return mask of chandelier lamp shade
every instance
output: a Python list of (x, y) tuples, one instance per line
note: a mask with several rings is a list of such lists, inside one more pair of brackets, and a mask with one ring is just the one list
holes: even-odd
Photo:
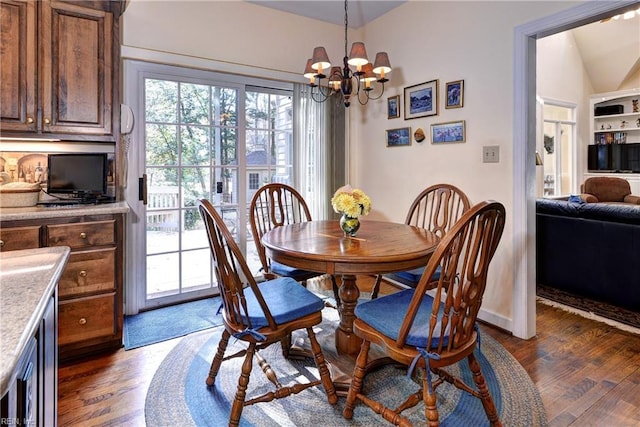
[[(369, 61), (364, 42), (354, 42), (347, 57), (348, 40), (347, 36), (348, 26), (348, 13), (347, 0), (344, 1), (345, 20), (344, 41), (344, 55), (342, 67), (338, 66), (332, 66), (325, 48), (321, 46), (314, 48), (312, 57), (307, 60), (304, 73), (304, 77), (310, 80), (308, 84), (312, 89), (312, 98), (317, 102), (325, 102), (332, 94), (342, 94), (345, 107), (349, 107), (351, 103), (351, 97), (355, 96), (360, 104), (364, 105), (370, 100), (380, 99), (384, 92), (384, 85), (388, 80), (387, 76), (392, 70), (387, 52), (377, 52), (373, 64)], [(372, 95), (375, 81), (381, 85), (381, 89), (378, 95)]]

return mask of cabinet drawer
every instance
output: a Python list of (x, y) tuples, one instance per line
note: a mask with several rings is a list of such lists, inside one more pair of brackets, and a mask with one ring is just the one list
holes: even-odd
[(76, 248), (84, 248), (94, 246), (115, 244), (115, 220), (109, 220), (107, 221), (101, 221), (69, 224), (49, 225), (47, 227), (48, 246), (68, 246), (73, 249)]
[(0, 228), (0, 251), (6, 251), (38, 248), (40, 245), (40, 226), (28, 226), (24, 227)]
[(59, 296), (63, 298), (68, 296), (86, 293), (104, 291), (115, 290), (115, 254), (116, 248), (110, 248), (97, 250), (78, 252), (72, 252), (59, 282)]
[(117, 333), (115, 318), (116, 309), (115, 305), (116, 297), (115, 293), (63, 301), (59, 301), (59, 327), (58, 331), (59, 335), (58, 340), (60, 346), (97, 338), (112, 336)]

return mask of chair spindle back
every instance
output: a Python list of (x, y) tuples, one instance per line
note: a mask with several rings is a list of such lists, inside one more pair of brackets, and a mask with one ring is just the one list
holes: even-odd
[(265, 272), (269, 271), (270, 262), (266, 256), (265, 250), (261, 243), (262, 236), (267, 232), (279, 226), (302, 222), (311, 221), (311, 215), (308, 207), (302, 196), (293, 188), (285, 184), (273, 183), (262, 186), (253, 196), (250, 206), (250, 222), (253, 236), (261, 263)]
[(248, 313), (244, 290), (247, 285), (251, 288), (271, 328), (276, 328), (275, 322), (248, 267), (245, 259), (219, 213), (207, 199), (201, 199), (197, 205), (204, 222), (211, 249), (214, 267), (223, 305), (223, 318), (228, 327), (238, 332), (253, 328)]
[(427, 188), (420, 193), (413, 202), (408, 212), (405, 223), (429, 230), (442, 237), (470, 207), (469, 199), (463, 191), (452, 185), (446, 184), (437, 184)]
[[(403, 346), (412, 327), (422, 327), (413, 324), (421, 301), (429, 288), (433, 287), (434, 283), (431, 279), (439, 265), (442, 273), (437, 281), (429, 325), (427, 348), (439, 352), (454, 352), (457, 348), (469, 344), (469, 340), (475, 339), (475, 323), (485, 290), (489, 265), (498, 245), (504, 228), (505, 218), (505, 208), (500, 202), (486, 201), (476, 205), (466, 212), (445, 235), (432, 256), (418, 285), (401, 328), (397, 341), (398, 346)], [(439, 339), (439, 337), (448, 337), (448, 339)]]

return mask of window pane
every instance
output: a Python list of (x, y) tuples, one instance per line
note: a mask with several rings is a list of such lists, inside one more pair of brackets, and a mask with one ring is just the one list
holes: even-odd
[(146, 162), (147, 166), (178, 165), (178, 159), (177, 126), (171, 125), (166, 125), (146, 124)]
[[(172, 187), (176, 195), (178, 194), (178, 184), (177, 180), (178, 172), (178, 168), (159, 168), (147, 168), (146, 172), (147, 174), (147, 183), (148, 191), (151, 192), (150, 189), (156, 187)], [(169, 206), (162, 206), (165, 207), (173, 207), (177, 208), (179, 206), (176, 198), (176, 203)], [(148, 209), (153, 207), (147, 206)]]
[(228, 165), (237, 164), (237, 130), (234, 128), (218, 128), (214, 130), (214, 156), (213, 165)]
[(269, 99), (270, 95), (265, 93), (250, 92), (246, 92), (246, 101), (245, 105), (246, 117), (246, 124), (248, 128), (262, 128), (260, 129), (270, 128), (270, 110)]
[(209, 128), (202, 126), (180, 126), (181, 137), (182, 163), (184, 165), (206, 166), (210, 164), (210, 159)]
[(182, 185), (181, 183), (183, 202), (183, 207), (197, 207), (197, 200), (203, 198), (209, 198), (210, 190), (210, 168), (182, 168)]
[(286, 129), (291, 130), (293, 125), (293, 119), (292, 102), (291, 97), (287, 96), (277, 95), (271, 95), (272, 101), (272, 110), (275, 115), (275, 123), (274, 128), (282, 130)]
[(211, 253), (209, 249), (205, 249), (192, 251), (186, 251), (182, 253), (182, 274), (183, 292), (207, 288), (211, 286), (211, 273), (212, 269), (211, 265)]
[(179, 275), (179, 260), (178, 253), (172, 253), (147, 257), (147, 294), (148, 298), (154, 298), (179, 293), (180, 286)]
[(177, 123), (177, 117), (178, 82), (147, 79), (145, 82), (145, 103), (147, 107), (145, 110), (145, 118), (146, 122)]
[(237, 198), (238, 192), (238, 173), (236, 168), (215, 168), (216, 195), (219, 197), (219, 204), (237, 204), (238, 202)]
[(186, 83), (180, 83), (180, 103), (181, 123), (208, 124), (210, 115), (209, 86)]
[(146, 215), (147, 223), (146, 231), (147, 237), (147, 254), (154, 254), (170, 252), (174, 252), (179, 250), (179, 220), (180, 212), (177, 210), (157, 210), (153, 211), (149, 210)]
[(184, 220), (183, 218), (184, 229), (182, 233), (182, 248), (184, 249), (209, 248), (204, 223), (197, 208), (183, 210)]
[(246, 140), (247, 166), (266, 165), (270, 164), (273, 165), (274, 161), (272, 149), (272, 146), (269, 139), (273, 137), (273, 132), (256, 130), (246, 130)]
[(213, 101), (215, 108), (215, 123), (219, 123), (220, 126), (237, 126), (237, 90), (228, 88), (214, 88), (215, 95), (212, 101)]

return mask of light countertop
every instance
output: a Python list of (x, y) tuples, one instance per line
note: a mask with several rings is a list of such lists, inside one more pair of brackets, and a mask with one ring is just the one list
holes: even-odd
[(67, 246), (0, 252), (0, 397), (6, 393), (12, 381), (16, 366), (30, 338), (34, 336), (45, 311), (47, 305), (56, 288), (57, 284), (68, 259), (70, 250)]
[(73, 205), (61, 207), (45, 207), (41, 206), (14, 208), (0, 208), (0, 221), (5, 221), (29, 219), (35, 219), (54, 218), (74, 216), (127, 213), (130, 209), (126, 202), (119, 202), (115, 203), (94, 204), (86, 205)]

